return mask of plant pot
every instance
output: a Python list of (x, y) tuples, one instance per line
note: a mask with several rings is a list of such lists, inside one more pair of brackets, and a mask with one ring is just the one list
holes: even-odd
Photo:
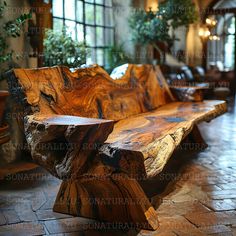
[(4, 90), (0, 90), (0, 127), (1, 127), (3, 120), (3, 114), (5, 109), (6, 99), (9, 95), (9, 92)]

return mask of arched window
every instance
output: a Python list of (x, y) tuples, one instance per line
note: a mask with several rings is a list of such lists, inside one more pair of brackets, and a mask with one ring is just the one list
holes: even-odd
[(216, 65), (222, 70), (234, 70), (236, 64), (235, 60), (236, 56), (235, 52), (236, 44), (236, 0), (221, 0), (219, 1), (214, 1), (209, 12), (212, 13), (208, 16), (217, 20), (217, 24), (212, 33), (218, 36), (219, 40), (209, 40), (208, 45), (207, 66), (212, 65)]
[(79, 41), (84, 41), (91, 51), (90, 55), (87, 59), (87, 64), (96, 63), (102, 66), (107, 64), (106, 52), (106, 48), (114, 44), (114, 25), (113, 21), (112, 0), (52, 0), (53, 12), (53, 28), (56, 30), (61, 30), (63, 26), (67, 27), (69, 32), (73, 38)]

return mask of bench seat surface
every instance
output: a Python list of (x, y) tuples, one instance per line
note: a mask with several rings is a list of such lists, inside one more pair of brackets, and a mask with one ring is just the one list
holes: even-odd
[(188, 102), (174, 102), (163, 106), (153, 111), (128, 118), (120, 121), (115, 124), (113, 132), (111, 133), (106, 141), (112, 149), (132, 151), (130, 152), (131, 157), (133, 151), (136, 156), (138, 151), (143, 157), (147, 176), (151, 177), (161, 172), (164, 166), (175, 149), (180, 143), (192, 130), (193, 126), (203, 121), (208, 121), (220, 115), (226, 111), (226, 103), (223, 101), (218, 101), (207, 101), (196, 103)]

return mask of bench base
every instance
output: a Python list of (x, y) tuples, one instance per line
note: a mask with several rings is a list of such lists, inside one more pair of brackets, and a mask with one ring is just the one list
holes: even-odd
[(101, 221), (108, 221), (116, 225), (125, 225), (134, 228), (139, 228), (151, 230), (156, 230), (159, 224), (157, 214), (155, 210), (152, 206), (141, 187), (135, 179), (131, 179), (127, 176), (123, 174), (114, 174), (108, 177), (102, 177), (98, 178), (92, 177), (81, 178), (80, 180), (67, 180), (63, 181), (56, 199), (53, 210), (57, 212), (68, 214), (76, 216), (81, 216), (94, 219)]

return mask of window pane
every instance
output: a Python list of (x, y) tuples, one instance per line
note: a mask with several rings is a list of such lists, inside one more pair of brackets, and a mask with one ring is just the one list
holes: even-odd
[(235, 36), (233, 35), (228, 35), (227, 37), (226, 35), (225, 50), (225, 61), (224, 63), (226, 68), (233, 69), (234, 67), (235, 62), (234, 61), (235, 49), (234, 51), (235, 40)]
[(113, 26), (113, 18), (112, 9), (110, 8), (106, 8), (105, 11), (105, 24), (108, 26)]
[(95, 27), (93, 27), (87, 26), (86, 29), (86, 44), (89, 46), (95, 46)]
[(94, 3), (94, 0), (85, 0), (85, 2), (92, 3)]
[(106, 48), (104, 52), (105, 62), (105, 67), (109, 69), (110, 65), (110, 61), (108, 48), (107, 50)]
[(73, 39), (76, 39), (76, 27), (75, 29), (76, 25), (74, 21), (70, 21), (66, 20), (65, 23), (66, 28), (67, 26), (67, 33), (69, 33)]
[(105, 5), (108, 6), (112, 6), (112, 0), (103, 0), (105, 1)]
[(77, 16), (77, 21), (82, 22), (83, 22), (83, 2), (81, 1), (77, 1), (77, 9), (76, 16), (77, 14), (76, 18)]
[(104, 31), (102, 27), (97, 27), (96, 30), (96, 36), (97, 42), (97, 46), (104, 46)]
[(77, 40), (81, 42), (82, 41), (84, 41), (84, 34), (83, 25), (81, 24), (77, 24)]
[(88, 55), (86, 60), (86, 64), (88, 64), (88, 65), (96, 63), (96, 52), (94, 48), (91, 48), (90, 51), (89, 55)]
[[(103, 4), (105, 2), (102, 0), (95, 0), (95, 3), (99, 4)], [(107, 0), (105, 0), (105, 1), (106, 1)]]
[(228, 23), (227, 21), (227, 33), (231, 34), (235, 34), (235, 17), (232, 17)]
[(90, 4), (85, 4), (85, 13), (86, 23), (89, 24), (94, 24), (94, 6)]
[(53, 0), (53, 16), (62, 17), (63, 17), (63, 0)]
[(97, 64), (103, 66), (104, 62), (104, 53), (103, 49), (97, 49), (97, 56), (96, 60), (97, 58), (96, 62)]
[(99, 25), (104, 25), (103, 20), (103, 15), (104, 17), (103, 11), (103, 7), (101, 6), (96, 6), (96, 24)]
[(53, 29), (57, 31), (61, 31), (63, 27), (63, 20), (61, 19), (54, 18), (53, 21)]
[(113, 29), (105, 29), (105, 43), (107, 46), (112, 45), (114, 44)]
[(65, 18), (73, 20), (75, 20), (75, 0), (68, 0), (70, 1), (65, 1), (64, 9), (65, 11)]

